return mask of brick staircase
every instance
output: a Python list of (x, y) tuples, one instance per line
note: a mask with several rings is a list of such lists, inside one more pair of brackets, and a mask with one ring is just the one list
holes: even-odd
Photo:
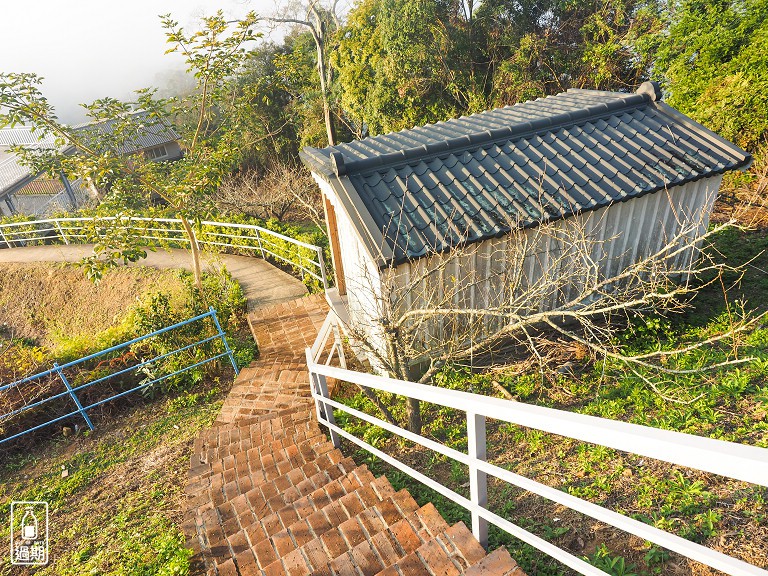
[(376, 479), (365, 465), (360, 466), (333, 447), (316, 423), (304, 358), (304, 348), (312, 344), (328, 310), (321, 296), (313, 296), (257, 310), (249, 320), (260, 347), (260, 361), (242, 370), (213, 427), (202, 432), (194, 445), (188, 487), (188, 508), (184, 526), (190, 548), (195, 551), (196, 571), (210, 575), (249, 575), (405, 576), (504, 575), (525, 576), (505, 549), (487, 555), (462, 522), (449, 527), (431, 503), (420, 507), (406, 490), (395, 491), (384, 475)]

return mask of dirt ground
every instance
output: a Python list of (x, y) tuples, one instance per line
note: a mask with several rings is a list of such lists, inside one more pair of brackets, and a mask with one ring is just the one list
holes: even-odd
[(175, 270), (161, 271), (149, 268), (119, 268), (107, 273), (97, 286), (87, 279), (81, 269), (73, 264), (53, 263), (0, 263), (0, 336), (32, 339), (36, 345), (52, 347), (59, 338), (89, 337), (119, 324), (130, 307), (135, 304), (139, 295), (158, 290), (170, 291), (181, 290), (183, 286)]

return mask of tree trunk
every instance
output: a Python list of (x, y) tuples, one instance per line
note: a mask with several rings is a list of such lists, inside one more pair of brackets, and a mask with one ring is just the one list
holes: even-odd
[[(386, 339), (390, 359), (393, 361), (393, 367), (397, 378), (407, 381), (410, 380), (409, 368), (402, 358), (396, 336), (391, 332), (387, 332)], [(420, 401), (412, 398), (407, 398), (406, 405), (407, 429), (411, 432), (417, 434), (421, 434), (422, 424), (420, 409)]]
[(199, 246), (193, 229), (191, 224), (185, 216), (178, 214), (187, 237), (190, 243), (193, 271), (196, 286), (200, 293), (201, 297), (204, 297), (202, 279), (202, 270)]
[(335, 145), (336, 136), (333, 121), (331, 114), (328, 91), (327, 72), (325, 57), (325, 52), (324, 39), (321, 35), (323, 32), (319, 31), (315, 35), (316, 46), (317, 50), (318, 70), (320, 82), (323, 106), (323, 112), (329, 146)]
[(422, 423), (420, 411), (420, 401), (412, 398), (408, 398), (407, 403), (406, 410), (408, 422), (408, 430), (413, 433), (420, 434), (422, 429)]

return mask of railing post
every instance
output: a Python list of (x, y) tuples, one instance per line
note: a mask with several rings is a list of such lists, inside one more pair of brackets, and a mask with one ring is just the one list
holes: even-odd
[(54, 362), (53, 366), (55, 370), (64, 384), (82, 416), (92, 432), (95, 428), (83, 407), (79, 399), (76, 395), (58, 363)]
[(262, 258), (262, 259), (266, 260), (266, 256), (265, 251), (262, 244), (261, 238), (261, 234), (260, 230), (256, 230), (256, 237), (260, 252), (261, 252)]
[[(468, 454), (472, 460), (486, 460), (487, 456), (486, 427), (485, 416), (467, 412), (467, 422)], [(476, 465), (470, 464), (469, 468), (470, 484), (470, 498), (473, 503), (483, 508), (487, 507), (487, 474), (478, 469)], [(477, 513), (472, 511), (472, 531), (475, 537), (486, 550), (488, 543), (488, 521), (480, 517)]]
[(58, 219), (55, 219), (55, 224), (58, 230), (61, 237), (67, 246), (68, 244), (69, 246), (69, 242), (62, 228)]
[(231, 362), (236, 376), (240, 373), (235, 360), (232, 351), (230, 348), (225, 334), (220, 325), (214, 308), (210, 305), (209, 311), (214, 322), (216, 328)]
[(329, 287), (328, 285), (326, 269), (325, 267), (322, 248), (318, 246), (316, 248), (320, 269), (324, 290), (327, 291)]
[[(315, 391), (324, 398), (328, 398), (329, 396), (326, 377), (323, 375), (310, 373), (310, 376), (315, 383)], [(323, 416), (328, 423), (335, 426), (335, 420), (332, 407), (319, 401), (317, 405), (318, 413), (318, 417)], [(331, 440), (335, 448), (340, 448), (341, 444), (339, 435), (334, 430), (329, 428)]]
[(333, 326), (335, 346), (337, 350), (339, 358), (340, 365), (342, 369), (347, 369), (346, 360), (344, 354), (340, 332), (340, 330), (337, 322), (333, 322)]
[(6, 237), (2, 228), (1, 226), (0, 228), (0, 238), (2, 238), (2, 241), (5, 243), (8, 248), (12, 248), (11, 244), (10, 243)]

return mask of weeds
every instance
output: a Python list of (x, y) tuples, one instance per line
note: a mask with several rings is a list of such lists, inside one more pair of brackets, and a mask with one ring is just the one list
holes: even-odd
[[(768, 327), (759, 324), (732, 341), (704, 347), (664, 360), (669, 368), (690, 369), (717, 362), (735, 349), (751, 362), (710, 373), (665, 376), (639, 369), (629, 370), (615, 362), (573, 358), (573, 369), (544, 381), (539, 372), (520, 374), (518, 367), (474, 374), (464, 367), (448, 367), (433, 379), (436, 386), (494, 396), (502, 386), (517, 400), (617, 420), (768, 448)], [(511, 424), (488, 421), (488, 459), (511, 470), (691, 540), (721, 549), (732, 556), (744, 557), (744, 549), (759, 550), (746, 560), (757, 565), (768, 563), (766, 534), (768, 490), (626, 454), (601, 446), (585, 444)], [(729, 278), (729, 303), (724, 300), (721, 286), (712, 286), (700, 292), (689, 314), (679, 317), (654, 317), (630, 322), (619, 340), (629, 353), (644, 353), (677, 348), (705, 339), (729, 326), (732, 316), (741, 314), (747, 302), (767, 308), (768, 277), (759, 270), (768, 269), (768, 235), (728, 229), (718, 239), (718, 248), (729, 261), (745, 261), (758, 257), (742, 279)], [(510, 487), (489, 487), (489, 505), (498, 514), (577, 554), (588, 545), (597, 547), (587, 560), (610, 574), (660, 574), (680, 565), (678, 558), (670, 565), (670, 553), (654, 545), (627, 547), (622, 556), (614, 555), (600, 540), (609, 535), (611, 543), (627, 541), (627, 535), (617, 531), (594, 533), (593, 522), (573, 512), (556, 514), (567, 517), (568, 525), (540, 520), (549, 513), (552, 517), (557, 507)], [(454, 462), (449, 464), (398, 439), (376, 445), (457, 492), (467, 482), (464, 467)], [(466, 451), (466, 420), (463, 413), (425, 403), (423, 410), (423, 435), (452, 448)], [(506, 545), (527, 573), (551, 575), (567, 573), (555, 562), (503, 532), (491, 529), (490, 546)], [(407, 486), (422, 505), (432, 498), (437, 508), (452, 520), (469, 519), (450, 503), (401, 474), (387, 469), (387, 476), (399, 487)], [(359, 394), (351, 394), (344, 401), (374, 415), (376, 409)], [(360, 423), (353, 424), (337, 411), (337, 420), (360, 437), (365, 431)], [(390, 398), (392, 411), (402, 410), (397, 398)]]
[[(45, 445), (44, 449), (14, 456), (0, 465), (0, 482), (3, 486), (3, 494), (0, 498), (0, 517), (7, 517), (11, 500), (43, 500), (49, 502), (51, 513), (51, 555), (55, 562), (35, 572), (42, 575), (76, 576), (87, 574), (146, 576), (150, 575), (183, 576), (189, 574), (191, 551), (186, 549), (179, 510), (184, 500), (183, 485), (187, 460), (186, 447), (199, 430), (212, 423), (220, 407), (221, 391), (217, 387), (173, 397), (162, 404), (158, 403), (139, 407), (112, 426), (103, 426), (91, 436), (59, 441)], [(0, 575), (15, 574), (5, 560), (0, 557)], [(6, 539), (8, 527), (0, 524), (0, 538)], [(67, 470), (67, 477), (61, 476), (62, 467)], [(76, 451), (68, 450), (73, 441)]]

